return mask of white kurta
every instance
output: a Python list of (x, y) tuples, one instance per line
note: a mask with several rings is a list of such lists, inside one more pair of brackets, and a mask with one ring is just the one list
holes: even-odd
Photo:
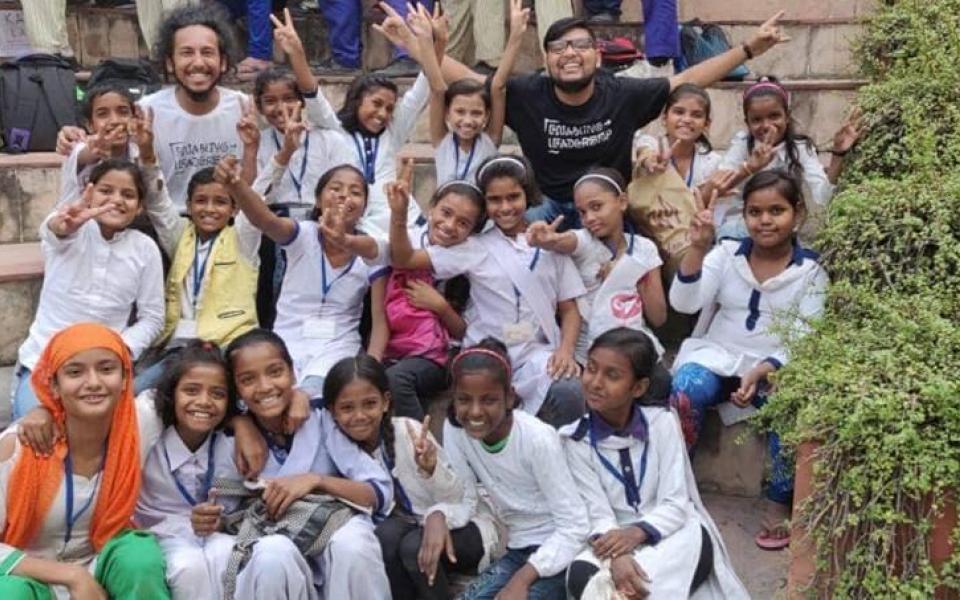
[(693, 314), (702, 310), (701, 320), (712, 316), (702, 337), (691, 337), (684, 341), (674, 363), (674, 369), (691, 362), (700, 364), (720, 376), (741, 376), (762, 361), (766, 360), (779, 367), (788, 361), (784, 339), (776, 332), (776, 327), (786, 327), (793, 333), (804, 333), (808, 327), (807, 321), (822, 313), (828, 281), (827, 274), (817, 262), (816, 254), (799, 246), (795, 246), (793, 260), (782, 273), (761, 283), (756, 281), (748, 261), (752, 241), (747, 237), (744, 241), (723, 241), (706, 255), (700, 273), (687, 277), (676, 276), (670, 290), (670, 303), (679, 312)]
[(357, 355), (362, 347), (359, 327), (362, 314), (364, 296), (374, 280), (387, 274), (386, 257), (381, 255), (369, 264), (360, 258), (350, 259), (346, 265), (336, 268), (332, 266), (323, 251), (320, 241), (318, 223), (311, 221), (300, 221), (292, 239), (283, 245), (287, 258), (287, 267), (277, 305), (277, 314), (274, 330), (284, 340), (294, 361), (294, 368), (300, 382), (310, 375), (324, 377), (329, 369), (340, 359)]
[(475, 184), (475, 175), (480, 165), (488, 158), (496, 154), (498, 150), (491, 137), (485, 132), (481, 132), (475, 139), (472, 152), (460, 149), (452, 132), (448, 132), (435, 149), (435, 162), (437, 187), (452, 180), (464, 180)]
[[(717, 151), (709, 151), (698, 145), (692, 161), (692, 172), (678, 173), (682, 180), (691, 188), (698, 186), (710, 178), (720, 167), (723, 158)], [(635, 152), (645, 149), (659, 151), (659, 143), (657, 138), (649, 135), (641, 135), (636, 138), (634, 145)]]
[[(547, 360), (557, 348), (532, 307), (531, 299), (519, 293), (499, 262), (508, 262), (525, 274), (530, 273), (531, 289), (542, 296), (541, 300), (552, 307), (551, 316), (554, 324), (557, 304), (561, 301), (574, 299), (582, 295), (585, 291), (575, 266), (569, 257), (529, 246), (523, 233), (514, 239), (506, 237), (496, 226), (483, 233), (467, 238), (463, 243), (450, 247), (431, 246), (426, 248), (436, 277), (445, 280), (465, 273), (470, 282), (470, 297), (464, 314), (467, 330), (463, 341), (465, 347), (474, 345), (487, 336), (495, 337), (506, 344), (513, 367), (513, 386), (523, 402), (523, 409), (532, 415), (538, 412), (553, 381), (546, 371)], [(505, 251), (494, 258), (484, 241), (485, 236), (494, 238)]]
[(583, 502), (577, 494), (571, 493), (575, 484), (566, 462), (558, 459), (563, 452), (556, 430), (535, 417), (520, 411), (513, 411), (513, 423), (506, 446), (496, 454), (485, 450), (479, 441), (470, 437), (460, 428), (445, 421), (443, 437), (448, 458), (464, 484), (464, 500), (456, 504), (439, 504), (428, 511), (438, 510), (444, 513), (450, 528), (462, 526), (476, 513), (478, 499), (477, 482), (483, 485), (490, 497), (497, 517), (508, 529), (508, 548), (539, 547), (527, 560), (542, 577), (550, 577), (563, 571), (580, 551), (587, 536), (589, 524)]
[[(89, 181), (89, 176), (93, 169), (100, 161), (89, 164), (81, 168), (78, 164), (79, 153), (87, 147), (86, 142), (80, 142), (75, 145), (70, 154), (64, 162), (61, 169), (60, 194), (56, 206), (80, 201), (85, 187)], [(127, 149), (127, 157), (132, 161), (136, 162), (139, 157), (139, 147), (130, 140)]]
[[(97, 556), (89, 538), (89, 530), (93, 513), (98, 499), (99, 490), (99, 473), (91, 478), (73, 474), (75, 513), (90, 497), (90, 507), (79, 516), (73, 526), (69, 542), (64, 542), (67, 531), (66, 500), (66, 485), (61, 485), (41, 527), (32, 543), (22, 550), (24, 555), (82, 565), (88, 569), (91, 574), (95, 572)], [(160, 434), (162, 427), (152, 402), (139, 398), (136, 402), (137, 423), (140, 440), (140, 457), (142, 463)], [(6, 528), (6, 517), (7, 495), (16, 492), (9, 488), (10, 478), (14, 467), (22, 452), (26, 451), (15, 438), (15, 449), (11, 458), (0, 463), (0, 531)], [(71, 596), (65, 586), (50, 586), (57, 600), (68, 600)], [(18, 549), (0, 542), (0, 563)], [(16, 437), (18, 427), (15, 423), (0, 433), (0, 439), (10, 435)]]
[[(657, 532), (649, 541), (633, 551), (634, 558), (651, 580), (647, 586), (651, 600), (687, 598), (700, 555), (702, 542), (702, 527), (707, 530), (714, 548), (714, 571), (707, 583), (700, 587), (694, 598), (750, 598), (730, 566), (723, 542), (710, 517), (702, 508), (692, 476), (677, 419), (669, 409), (636, 405), (646, 423), (647, 437), (645, 441), (629, 433), (624, 435), (615, 434), (600, 438), (594, 415), (563, 427), (560, 431), (567, 460), (590, 517), (592, 535), (601, 535), (613, 529), (642, 523), (645, 530)], [(639, 502), (634, 506), (627, 500), (626, 487), (610, 469), (617, 469), (619, 477), (633, 476), (638, 479)], [(588, 547), (576, 558), (601, 566), (601, 562)], [(621, 466), (621, 454), (625, 449), (633, 471), (626, 474)], [(577, 440), (575, 433), (583, 424), (586, 433)], [(602, 568), (599, 575), (609, 577), (608, 569)], [(600, 457), (607, 461), (606, 467)]]
[[(148, 456), (144, 467), (141, 491), (135, 515), (137, 525), (148, 529), (156, 535), (166, 558), (166, 578), (174, 600), (191, 600), (195, 598), (220, 598), (223, 594), (222, 578), (233, 549), (234, 536), (218, 532), (204, 538), (194, 535), (190, 519), (193, 504), (178, 490), (178, 482), (195, 502), (202, 502), (212, 445), (213, 467), (209, 471), (211, 481), (218, 478), (242, 479), (233, 462), (234, 440), (219, 431), (206, 439), (196, 451), (190, 452), (173, 426), (167, 428)], [(248, 561), (237, 577), (236, 598), (267, 598), (279, 600), (305, 600), (316, 597), (309, 565), (293, 543), (283, 536), (273, 535), (258, 540)], [(236, 502), (231, 499), (217, 499), (227, 513), (236, 510)], [(154, 395), (152, 389), (143, 395)]]
[[(328, 410), (315, 410), (295, 434), (289, 454), (281, 465), (272, 452), (262, 474), (264, 478), (301, 474), (309, 472), (337, 476), (370, 483), (378, 497), (377, 513), (384, 516), (393, 502), (393, 486), (390, 474), (378, 461), (365, 452), (338, 428)], [(315, 584), (321, 589), (321, 597), (330, 600), (357, 598), (374, 600), (390, 598), (389, 583), (386, 574), (379, 543), (374, 533), (374, 523), (368, 515), (360, 514), (353, 517), (334, 533), (322, 554), (310, 561)]]
[(641, 331), (651, 339), (659, 355), (663, 354), (663, 347), (646, 322), (643, 313), (643, 303), (638, 291), (638, 282), (653, 270), (661, 266), (662, 262), (655, 244), (643, 236), (631, 234), (626, 235), (627, 250), (617, 260), (614, 267), (603, 280), (599, 277), (601, 268), (612, 260), (613, 255), (609, 247), (584, 229), (574, 230), (577, 240), (577, 246), (571, 257), (576, 265), (587, 293), (577, 299), (578, 308), (583, 319), (575, 353), (577, 361), (586, 365), (588, 348), (599, 335), (612, 328), (623, 326)]

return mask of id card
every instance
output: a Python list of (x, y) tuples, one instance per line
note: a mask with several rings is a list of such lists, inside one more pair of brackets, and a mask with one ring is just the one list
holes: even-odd
[(324, 318), (312, 317), (305, 320), (302, 331), (303, 337), (309, 339), (331, 339), (335, 336), (336, 330), (336, 325), (334, 320), (330, 318)]
[(171, 338), (172, 339), (180, 339), (189, 340), (197, 337), (197, 321), (192, 319), (180, 319)]
[(503, 325), (502, 336), (504, 343), (508, 345), (518, 344), (533, 341), (535, 333), (535, 327), (531, 322), (525, 321), (514, 323), (508, 323)]

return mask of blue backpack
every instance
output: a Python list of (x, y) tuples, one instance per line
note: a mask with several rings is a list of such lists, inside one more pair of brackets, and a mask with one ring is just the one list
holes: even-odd
[[(675, 63), (675, 70), (679, 72), (725, 52), (731, 49), (731, 44), (721, 27), (715, 24), (704, 24), (698, 18), (682, 24), (679, 29), (681, 53)], [(723, 79), (729, 81), (741, 81), (749, 75), (749, 71), (745, 65), (740, 65), (728, 73)]]

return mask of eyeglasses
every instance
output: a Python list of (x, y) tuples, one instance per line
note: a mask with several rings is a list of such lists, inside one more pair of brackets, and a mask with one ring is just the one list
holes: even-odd
[(587, 36), (582, 38), (552, 40), (546, 44), (546, 48), (549, 53), (556, 54), (561, 54), (569, 47), (578, 52), (590, 50), (595, 48), (595, 41)]

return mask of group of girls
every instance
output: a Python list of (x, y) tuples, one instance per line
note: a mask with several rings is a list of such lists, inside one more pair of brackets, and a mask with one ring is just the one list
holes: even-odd
[[(269, 126), (260, 132), (249, 114), (238, 125), (246, 152), (193, 175), (184, 198), (171, 198), (155, 162), (151, 112), (137, 109), (121, 89), (93, 90), (87, 102), (93, 136), (67, 162), (64, 201), (40, 228), (47, 275), (30, 337), (21, 349), (15, 392), (20, 435), (0, 438), (0, 484), (3, 490), (0, 589), (16, 590), (6, 597), (127, 597), (129, 588), (152, 597), (221, 597), (233, 539), (221, 526), (236, 502), (216, 496), (213, 479), (262, 479), (263, 498), (273, 518), (310, 492), (332, 493), (360, 509), (317, 557), (305, 557), (282, 535), (261, 539), (230, 588), (239, 598), (449, 598), (451, 573), (480, 574), (463, 593), (465, 598), (603, 598), (615, 589), (627, 597), (745, 597), (715, 527), (700, 503), (688, 462), (707, 407), (729, 400), (737, 406), (761, 405), (771, 389), (770, 376), (788, 360), (778, 325), (790, 320), (800, 332), (821, 311), (826, 275), (796, 235), (808, 213), (803, 197), (825, 204), (858, 127), (851, 121), (836, 135), (830, 168), (821, 167), (811, 142), (793, 132), (787, 92), (774, 79), (762, 80), (743, 94), (747, 130), (722, 159), (709, 148), (710, 96), (693, 85), (678, 86), (663, 113), (667, 141), (639, 139), (636, 177), (630, 187), (615, 169), (591, 168), (574, 185), (574, 202), (585, 229), (562, 232), (561, 223), (527, 222), (526, 213), (541, 197), (526, 159), (495, 152), (503, 121), (503, 71), (488, 90), (461, 82), (446, 86), (437, 72), (445, 38), (422, 9), (410, 19), (408, 46), (425, 71), (402, 98), (391, 81), (363, 75), (351, 87), (342, 110), (335, 114), (312, 78), (291, 23), (275, 21), (278, 44), (290, 55), (293, 74), (268, 69), (255, 82), (255, 105)], [(422, 216), (411, 198), (411, 163), (396, 159), (429, 95), (439, 183)], [(284, 261), (273, 331), (258, 329), (256, 294), (262, 234), (278, 245)], [(773, 433), (772, 510), (756, 542), (767, 549), (784, 547), (791, 481)], [(646, 176), (677, 176), (688, 193), (688, 204), (628, 217), (631, 194)], [(685, 340), (671, 366), (655, 333), (672, 311), (701, 315), (694, 336)], [(453, 393), (440, 444), (429, 430), (428, 401), (449, 387)], [(164, 292), (159, 250), (132, 225), (143, 210), (171, 264)], [(135, 543), (144, 547), (133, 566), (116, 557), (116, 547)], [(510, 30), (522, 33), (528, 14), (513, 2)], [(309, 207), (309, 215), (284, 216), (269, 204)], [(153, 366), (142, 363), (135, 382), (132, 361), (152, 346)], [(253, 186), (242, 174), (251, 161), (259, 167)], [(127, 529), (131, 520), (156, 538)], [(368, 297), (369, 329), (361, 326)], [(56, 560), (78, 567), (58, 571)], [(741, 238), (724, 240), (725, 227)]]

